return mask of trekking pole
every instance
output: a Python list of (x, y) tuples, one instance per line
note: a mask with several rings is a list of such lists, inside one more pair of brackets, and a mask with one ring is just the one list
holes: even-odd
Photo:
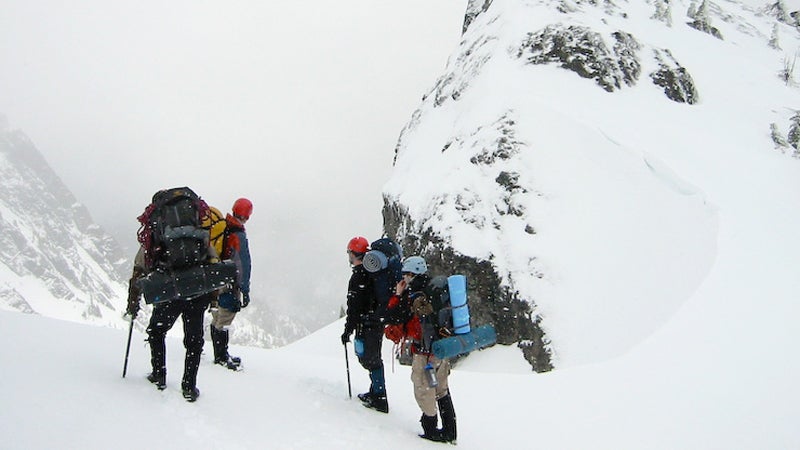
[(122, 377), (125, 378), (127, 370), (129, 355), (131, 343), (133, 327), (134, 327), (134, 317), (132, 316), (131, 318), (128, 336), (124, 364), (123, 370)]
[(349, 398), (353, 399), (352, 398), (352, 393), (350, 376), (349, 361), (347, 348), (347, 344), (345, 342), (344, 344), (345, 356), (347, 375), (348, 392)]

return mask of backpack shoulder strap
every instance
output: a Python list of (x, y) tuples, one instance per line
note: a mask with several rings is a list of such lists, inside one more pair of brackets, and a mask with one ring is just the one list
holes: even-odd
[(220, 257), (222, 259), (227, 259), (231, 257), (232, 253), (233, 244), (234, 242), (238, 243), (238, 237), (233, 234), (240, 231), (244, 231), (243, 227), (231, 223), (226, 220), (226, 227), (223, 233), (222, 254)]

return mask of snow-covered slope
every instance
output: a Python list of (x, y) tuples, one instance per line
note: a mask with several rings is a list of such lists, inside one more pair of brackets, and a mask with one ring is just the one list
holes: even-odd
[(124, 326), (120, 313), (124, 308), (127, 291), (123, 281), (123, 271), (128, 270), (126, 260), (117, 244), (109, 235), (93, 222), (86, 208), (78, 202), (48, 165), (33, 144), (22, 132), (9, 130), (6, 122), (0, 129), (0, 308), (110, 326)]
[[(800, 106), (800, 93), (794, 81), (782, 79), (779, 74), (800, 44), (800, 34), (787, 15), (774, 16), (772, 8), (754, 8), (735, 2), (604, 2), (536, 0), (471, 2), (472, 18), (458, 50), (451, 57), (447, 68), (400, 135), (394, 173), (384, 189), (389, 232), (403, 242), (408, 254), (419, 252), (431, 258), (446, 251), (481, 265), (477, 271), (462, 262), (456, 270), (472, 271), (474, 295), (471, 299), (480, 321), (494, 322), (502, 333), (519, 333), (510, 342), (527, 340), (516, 314), (509, 318), (498, 313), (518, 301), (532, 305), (531, 317), (546, 332), (542, 342), (552, 354), (554, 364), (561, 367), (604, 360), (624, 354), (670, 320), (720, 263), (720, 240), (734, 227), (765, 217), (769, 201), (796, 202), (798, 189), (796, 149), (786, 142), (796, 131), (794, 108)], [(487, 292), (484, 285), (487, 269), (494, 272), (501, 289)], [(749, 233), (768, 233), (776, 219), (764, 219), (765, 228), (751, 228)], [(717, 30), (721, 39), (698, 29), (698, 20)], [(768, 180), (753, 180), (761, 172), (772, 173)], [(445, 262), (438, 270), (454, 270)]]
[[(245, 371), (236, 373), (212, 364), (209, 354), (203, 358), (197, 380), (202, 395), (195, 404), (183, 401), (179, 389), (184, 354), (180, 334), (168, 340), (168, 389), (159, 393), (144, 377), (149, 369), (149, 354), (141, 333), (134, 331), (127, 377), (121, 378), (127, 332), (34, 316), (0, 311), (0, 340), (16, 344), (0, 346), (0, 360), (11, 361), (0, 374), (0, 435), (6, 448), (45, 449), (183, 449), (412, 448), (429, 449), (438, 446), (418, 438), (420, 413), (413, 396), (409, 367), (391, 364), (389, 345), (384, 346), (390, 411), (388, 416), (363, 408), (357, 399), (348, 399), (344, 351), (338, 338), (344, 323), (337, 322), (282, 349), (232, 348), (244, 360)], [(798, 336), (784, 314), (799, 312), (780, 294), (750, 308), (747, 321), (733, 317), (743, 312), (739, 306), (732, 310), (721, 295), (712, 301), (690, 301), (673, 322), (627, 356), (611, 361), (534, 375), (514, 348), (500, 346), (476, 353), (455, 368), (449, 380), (458, 419), (460, 449), (514, 448), (581, 449), (791, 449), (800, 446), (797, 379), (800, 370), (790, 355)], [(354, 395), (369, 388), (368, 373), (359, 367), (349, 345), (350, 376)], [(760, 289), (745, 278), (735, 288)]]

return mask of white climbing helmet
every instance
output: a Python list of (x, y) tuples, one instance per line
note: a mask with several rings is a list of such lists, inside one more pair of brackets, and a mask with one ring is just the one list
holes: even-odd
[(428, 269), (426, 261), (422, 257), (418, 256), (413, 256), (406, 258), (403, 262), (401, 271), (404, 273), (409, 272), (417, 275), (426, 273)]

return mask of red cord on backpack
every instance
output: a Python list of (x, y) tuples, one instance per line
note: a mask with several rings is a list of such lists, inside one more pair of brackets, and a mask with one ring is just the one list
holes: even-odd
[(140, 224), (140, 226), (137, 232), (137, 240), (141, 245), (144, 250), (145, 266), (148, 268), (152, 267), (153, 263), (153, 252), (151, 251), (152, 243), (152, 231), (150, 221), (151, 214), (156, 207), (156, 204), (151, 203), (146, 207), (144, 211), (137, 219)]

